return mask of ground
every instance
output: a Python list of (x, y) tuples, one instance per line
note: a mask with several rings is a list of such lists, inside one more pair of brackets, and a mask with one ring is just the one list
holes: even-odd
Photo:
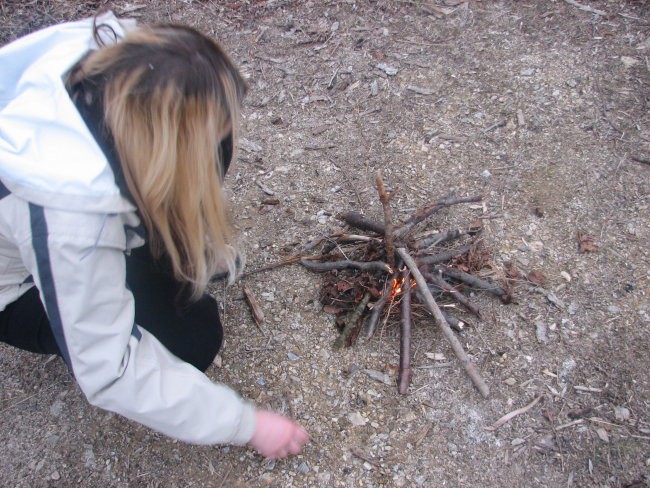
[[(586, 11), (567, 1), (422, 1), (418, 0), (260, 1), (8, 1), (0, 2), (0, 41), (5, 43), (41, 27), (86, 16), (103, 6), (142, 22), (178, 22), (192, 25), (217, 38), (237, 61), (251, 88), (244, 109), (241, 149), (227, 181), (248, 271), (278, 261), (300, 245), (341, 227), (336, 214), (353, 209), (380, 220), (382, 215), (372, 178), (380, 168), (389, 187), (399, 191), (392, 204), (398, 221), (429, 201), (451, 193), (484, 196), (485, 208), (452, 208), (437, 215), (431, 225), (446, 228), (486, 215), (483, 239), (497, 270), (510, 261), (522, 272), (538, 271), (547, 279), (541, 287), (521, 279), (509, 306), (481, 293), (474, 297), (484, 311), (482, 321), (465, 316), (470, 326), (458, 337), (492, 390), (487, 400), (479, 396), (430, 318), (418, 317), (414, 333), (414, 375), (408, 396), (399, 396), (394, 383), (399, 347), (397, 324), (387, 323), (375, 338), (339, 352), (331, 348), (338, 331), (318, 301), (322, 277), (295, 265), (250, 275), (230, 288), (217, 286), (213, 291), (222, 303), (227, 337), (220, 364), (207, 371), (210, 378), (227, 383), (259, 405), (294, 416), (312, 435), (302, 455), (270, 463), (246, 448), (189, 446), (88, 405), (61, 360), (0, 347), (1, 486), (157, 487), (220, 486), (457, 486), (642, 487), (650, 482), (649, 284), (650, 102), (650, 8), (646, 1), (580, 0), (607, 15)], [(258, 298), (267, 320), (258, 329), (242, 296), (242, 283)], [(484, 429), (505, 414), (527, 405), (540, 396), (541, 401), (494, 432)], [(578, 235), (592, 236), (596, 247), (580, 253)], [(368, 369), (388, 374), (389, 385), (371, 378)], [(442, 366), (431, 353), (445, 355)], [(279, 201), (273, 206), (263, 188)]]

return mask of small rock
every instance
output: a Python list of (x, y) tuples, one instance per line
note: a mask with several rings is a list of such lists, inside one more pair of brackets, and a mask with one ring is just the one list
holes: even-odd
[(296, 361), (300, 358), (297, 355), (291, 352), (287, 353), (287, 356), (290, 361)]
[(377, 68), (385, 72), (387, 75), (392, 76), (396, 75), (398, 73), (398, 69), (390, 66), (385, 63), (380, 63), (376, 65)]
[(513, 447), (525, 443), (525, 440), (521, 438), (516, 438), (511, 441), (511, 444)]
[(516, 382), (515, 378), (511, 377), (504, 380), (504, 383), (510, 386), (512, 386), (516, 384)]
[(624, 407), (615, 407), (614, 409), (615, 415), (617, 420), (622, 422), (625, 421), (629, 420), (630, 416), (630, 410)]
[(358, 412), (355, 412), (348, 415), (348, 420), (355, 426), (364, 426), (368, 421), (368, 419), (364, 417)]
[(570, 274), (569, 273), (565, 271), (561, 271), (560, 274), (567, 282), (571, 282), (572, 278)]
[(213, 361), (213, 365), (217, 368), (221, 368), (223, 364), (223, 359), (221, 355), (217, 355), (214, 359)]
[(596, 432), (599, 438), (604, 442), (609, 443), (609, 437), (607, 432), (604, 428), (598, 427), (600, 428), (596, 428)]
[(298, 467), (298, 471), (305, 474), (309, 472), (310, 470), (309, 466), (304, 462), (302, 462)]
[(388, 375), (384, 373), (374, 370), (370, 369), (366, 369), (362, 371), (373, 379), (380, 382), (390, 386), (393, 386), (394, 383)]
[(57, 471), (59, 470), (55, 470), (50, 476), (51, 479), (55, 481), (59, 480), (61, 477), (59, 472)]
[(538, 342), (543, 343), (544, 343), (548, 342), (547, 329), (547, 328), (546, 324), (542, 321), (537, 321), (535, 322), (536, 330), (536, 335)]
[(618, 306), (610, 305), (612, 306), (608, 306), (607, 311), (611, 313), (620, 313), (621, 311), (621, 310)]
[(491, 172), (490, 171), (486, 169), (481, 174), (484, 178), (488, 178), (492, 176)]
[(639, 60), (635, 58), (627, 56), (621, 56), (621, 61), (627, 69), (635, 65), (639, 62)]
[(528, 69), (523, 69), (520, 71), (520, 75), (523, 76), (528, 77), (533, 75), (535, 70), (532, 68), (526, 68)]
[(51, 405), (50, 410), (50, 412), (53, 416), (58, 417), (61, 413), (64, 404), (61, 400), (57, 400)]
[(565, 83), (571, 88), (575, 88), (577, 86), (577, 82), (574, 80), (569, 80)]
[(553, 434), (548, 434), (537, 441), (536, 444), (544, 449), (551, 450), (555, 450), (556, 446), (553, 438)]
[(378, 84), (377, 80), (373, 80), (370, 85), (370, 95), (373, 96), (373, 97), (378, 95)]
[(243, 137), (239, 137), (238, 147), (247, 152), (258, 152), (262, 150), (262, 148), (260, 145), (253, 142)]

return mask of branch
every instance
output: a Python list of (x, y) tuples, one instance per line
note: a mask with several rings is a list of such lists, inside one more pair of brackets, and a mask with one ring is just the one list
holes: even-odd
[(423, 249), (437, 245), (440, 243), (456, 239), (464, 235), (475, 235), (481, 231), (481, 227), (473, 227), (469, 227), (464, 229), (454, 229), (444, 232), (436, 233), (415, 241), (415, 249)]
[(457, 301), (467, 308), (467, 309), (481, 319), (481, 313), (477, 306), (473, 303), (463, 294), (445, 281), (441, 276), (431, 273), (423, 273), (423, 275), (427, 280), (453, 296)]
[(384, 293), (380, 299), (373, 306), (371, 315), (368, 321), (366, 336), (367, 339), (370, 339), (374, 334), (380, 318), (384, 308), (390, 296), (390, 290), (392, 290), (395, 282), (398, 278), (398, 274), (394, 274), (390, 281), (390, 285), (386, 288), (385, 287)]
[(340, 261), (316, 262), (303, 259), (300, 263), (305, 267), (311, 270), (318, 271), (325, 271), (347, 269), (357, 269), (368, 272), (377, 272), (392, 273), (392, 269), (385, 263), (380, 261), (363, 262), (346, 260)]
[(445, 251), (430, 255), (422, 255), (416, 258), (416, 262), (419, 266), (435, 264), (441, 262), (448, 261), (455, 257), (463, 255), (471, 249), (471, 244), (467, 244), (456, 249)]
[(378, 170), (376, 174), (375, 180), (381, 203), (383, 208), (385, 225), (384, 226), (384, 241), (386, 253), (386, 260), (389, 266), (392, 268), (394, 267), (394, 248), (393, 235), (392, 212), (390, 205), (390, 198), (387, 193), (383, 182), (381, 170)]
[(345, 345), (348, 338), (354, 329), (359, 319), (365, 310), (369, 301), (371, 295), (368, 291), (364, 296), (362, 300), (348, 316), (345, 320), (344, 328), (335, 342), (333, 347), (336, 349), (340, 349)]
[(464, 197), (454, 197), (450, 196), (441, 199), (428, 206), (423, 208), (417, 212), (400, 227), (394, 233), (395, 237), (401, 237), (409, 231), (416, 225), (424, 220), (442, 208), (456, 204), (463, 203), (477, 202), (482, 200), (482, 196)]
[(499, 297), (503, 303), (509, 303), (511, 300), (511, 295), (498, 285), (491, 283), (459, 270), (442, 265), (436, 266), (436, 270), (453, 279), (457, 280), (475, 288), (483, 289)]
[(361, 230), (373, 232), (377, 234), (384, 235), (385, 231), (383, 224), (369, 219), (357, 212), (350, 211), (338, 215), (339, 218), (349, 225)]
[(401, 394), (407, 394), (411, 377), (410, 361), (411, 347), (411, 293), (410, 274), (407, 268), (401, 272), (403, 283), (402, 285), (403, 291), (401, 302), (401, 313), (402, 317), (401, 326), (400, 355), (400, 363), (398, 375), (398, 392)]
[(405, 248), (398, 248), (397, 252), (411, 272), (417, 283), (419, 290), (422, 295), (429, 310), (434, 316), (436, 322), (446, 338), (450, 343), (453, 351), (460, 361), (463, 367), (481, 394), (486, 398), (489, 394), (489, 388), (483, 380), (478, 372), (464, 351), (459, 341), (453, 333), (428, 289), (424, 278), (418, 269), (416, 264)]

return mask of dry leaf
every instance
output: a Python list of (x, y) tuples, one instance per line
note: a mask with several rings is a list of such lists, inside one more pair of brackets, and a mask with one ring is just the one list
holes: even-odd
[(543, 286), (546, 282), (547, 280), (544, 274), (538, 271), (534, 270), (531, 270), (526, 276), (527, 280), (532, 283), (538, 286)]
[(579, 252), (583, 253), (592, 252), (598, 252), (599, 248), (595, 241), (595, 237), (585, 234), (579, 233), (577, 234), (578, 238), (578, 246)]

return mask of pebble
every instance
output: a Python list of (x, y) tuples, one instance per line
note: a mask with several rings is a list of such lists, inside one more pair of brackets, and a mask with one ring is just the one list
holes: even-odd
[(547, 328), (546, 324), (542, 321), (537, 321), (535, 322), (536, 330), (536, 335), (538, 342), (542, 343), (546, 343), (548, 340), (547, 332)]
[(481, 174), (484, 178), (488, 178), (492, 176), (491, 172), (490, 171), (486, 169)]
[(523, 69), (520, 71), (520, 75), (523, 76), (527, 76), (525, 77), (532, 76), (534, 73), (534, 69), (532, 68), (526, 68), (528, 69)]
[(302, 462), (298, 467), (298, 471), (299, 471), (305, 474), (309, 472), (310, 470), (309, 466), (304, 462)]
[(376, 65), (377, 68), (385, 72), (387, 75), (392, 76), (396, 75), (398, 73), (398, 69), (394, 67), (390, 66), (385, 63), (380, 63)]
[(296, 361), (300, 358), (297, 355), (291, 352), (287, 353), (287, 356), (290, 361)]
[(55, 470), (50, 476), (51, 479), (55, 481), (59, 480), (61, 477), (59, 472), (57, 471), (59, 470)]
[(621, 311), (621, 309), (617, 306), (611, 305), (606, 309), (611, 313), (620, 313)]

